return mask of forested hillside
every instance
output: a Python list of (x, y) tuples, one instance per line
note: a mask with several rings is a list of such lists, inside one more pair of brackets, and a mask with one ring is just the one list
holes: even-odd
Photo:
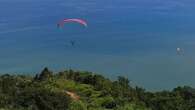
[(187, 86), (174, 88), (173, 90), (169, 91), (151, 92), (147, 91), (143, 88), (131, 85), (131, 84), (127, 78), (120, 76), (119, 75), (118, 80), (114, 81), (107, 78), (101, 75), (88, 72), (68, 70), (57, 73), (54, 73), (47, 68), (45, 68), (41, 73), (34, 76), (22, 75), (14, 75), (4, 74), (0, 76), (0, 110), (195, 110), (195, 89)]

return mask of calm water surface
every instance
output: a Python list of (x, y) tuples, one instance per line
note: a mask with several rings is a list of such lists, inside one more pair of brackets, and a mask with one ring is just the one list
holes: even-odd
[[(195, 87), (195, 67), (195, 12), (195, 0), (83, 0), (10, 0), (0, 0), (0, 73), (38, 73), (43, 67), (47, 66), (56, 71), (72, 68), (79, 70), (86, 70), (101, 73), (109, 77), (114, 78), (119, 75), (122, 75), (127, 77), (135, 83), (151, 90), (168, 89), (175, 87), (178, 85), (189, 85)], [(77, 24), (66, 24), (64, 29), (56, 29), (56, 23), (63, 18), (82, 18), (87, 20), (88, 24), (88, 28), (85, 28)], [(179, 56), (175, 53), (177, 47), (183, 48), (185, 53), (184, 56)], [(76, 44), (73, 48), (70, 44), (70, 40), (74, 40)]]

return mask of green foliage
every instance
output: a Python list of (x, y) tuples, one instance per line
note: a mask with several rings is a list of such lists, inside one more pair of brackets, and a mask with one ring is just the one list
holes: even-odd
[(36, 75), (34, 79), (37, 80), (46, 80), (52, 77), (52, 73), (47, 67), (43, 69), (40, 75)]
[(81, 101), (73, 101), (70, 105), (70, 106), (68, 110), (87, 110), (87, 105)]
[[(82, 72), (78, 71), (68, 70), (54, 74), (46, 67), (42, 72), (34, 77), (22, 75), (11, 75), (7, 74), (0, 76), (0, 110), (195, 110), (195, 89), (187, 86), (182, 87), (178, 87), (170, 91), (150, 92), (146, 92), (145, 89), (136, 86), (132, 87), (130, 84), (129, 79), (121, 76), (117, 77), (119, 78), (115, 82), (100, 75), (89, 72)], [(75, 99), (65, 92), (68, 91), (79, 97), (78, 99)]]
[(142, 106), (140, 106), (133, 104), (126, 104), (124, 106), (120, 106), (120, 107), (116, 109), (118, 110), (151, 110)]

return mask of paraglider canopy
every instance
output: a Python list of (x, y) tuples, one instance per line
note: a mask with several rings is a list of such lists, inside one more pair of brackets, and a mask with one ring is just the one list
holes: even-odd
[(65, 19), (61, 21), (57, 24), (58, 27), (62, 27), (64, 24), (65, 23), (69, 23), (73, 22), (78, 23), (86, 27), (87, 27), (87, 22), (86, 21), (82, 19), (78, 19), (74, 18), (75, 19)]
[(183, 55), (184, 54), (184, 50), (183, 49), (178, 47), (177, 49), (176, 47), (177, 55)]
[(181, 50), (181, 48), (176, 48), (177, 52), (180, 52)]

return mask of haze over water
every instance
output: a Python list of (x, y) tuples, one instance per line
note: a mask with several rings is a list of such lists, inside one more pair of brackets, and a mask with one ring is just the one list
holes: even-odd
[[(84, 0), (11, 0), (0, 0), (0, 73), (36, 73), (46, 66), (56, 71), (58, 71), (71, 68), (79, 70), (85, 70), (100, 73), (111, 78), (115, 78), (119, 75), (126, 76), (135, 83), (144, 87), (150, 90), (169, 89), (181, 85), (189, 85), (195, 87), (195, 67), (195, 14), (195, 1), (191, 0)], [(88, 27), (85, 28), (77, 24), (66, 24), (63, 29), (59, 29), (56, 27), (56, 23), (64, 18), (82, 18), (88, 21)], [(184, 56), (179, 56), (175, 53), (177, 47), (183, 48), (185, 53)], [(71, 40), (75, 40), (75, 46), (70, 45)]]

